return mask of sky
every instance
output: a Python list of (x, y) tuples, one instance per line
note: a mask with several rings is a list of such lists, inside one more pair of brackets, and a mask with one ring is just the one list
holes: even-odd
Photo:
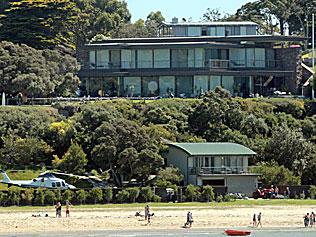
[(233, 14), (239, 8), (244, 4), (254, 0), (124, 0), (128, 3), (128, 8), (132, 15), (132, 22), (134, 22), (141, 18), (145, 20), (148, 14), (152, 11), (161, 11), (167, 22), (170, 22), (173, 17), (176, 17), (180, 19), (184, 18), (188, 19), (191, 17), (193, 21), (200, 21), (207, 8), (218, 9), (222, 12)]

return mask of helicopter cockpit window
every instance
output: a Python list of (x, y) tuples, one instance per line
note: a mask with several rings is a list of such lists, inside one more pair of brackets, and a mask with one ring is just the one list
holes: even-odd
[(65, 187), (65, 184), (63, 180), (62, 182), (62, 186)]
[(56, 187), (56, 185), (53, 181), (52, 186), (52, 187)]
[(61, 183), (60, 182), (56, 182), (57, 187), (61, 187)]

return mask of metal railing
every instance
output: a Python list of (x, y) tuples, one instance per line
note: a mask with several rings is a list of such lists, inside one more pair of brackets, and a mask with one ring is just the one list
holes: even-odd
[(249, 173), (249, 167), (236, 166), (230, 167), (224, 166), (220, 166), (222, 167), (190, 167), (189, 169), (189, 173), (192, 175), (201, 175), (218, 174), (244, 174)]
[(167, 60), (145, 61), (141, 61), (133, 62), (129, 61), (113, 62), (105, 62), (97, 64), (88, 64), (83, 65), (82, 69), (100, 69), (117, 70), (140, 69), (179, 69), (177, 68), (186, 69), (200, 68), (209, 69), (242, 69), (240, 68), (249, 69), (257, 68), (266, 69), (282, 69), (283, 65), (282, 61), (278, 60), (234, 60), (212, 59), (207, 60)]

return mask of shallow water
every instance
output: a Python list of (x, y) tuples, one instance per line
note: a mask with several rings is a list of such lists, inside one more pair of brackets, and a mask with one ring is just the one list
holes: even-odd
[[(128, 231), (107, 231), (85, 232), (69, 232), (51, 233), (29, 234), (14, 234), (0, 235), (0, 236), (17, 237), (54, 237), (52, 236), (61, 237), (100, 237), (104, 236), (109, 237), (145, 237), (149, 236), (154, 237), (165, 237), (163, 236), (172, 237), (179, 237), (183, 236), (202, 237), (208, 236), (213, 237), (221, 237), (225, 236), (222, 230), (218, 230), (198, 229), (200, 230), (192, 229), (185, 229), (181, 230), (177, 229), (178, 230), (152, 230), (134, 231), (136, 230)], [(303, 229), (276, 230), (278, 229), (270, 230), (254, 230), (251, 236), (254, 237), (316, 237), (316, 228), (312, 229), (307, 229), (301, 228)]]

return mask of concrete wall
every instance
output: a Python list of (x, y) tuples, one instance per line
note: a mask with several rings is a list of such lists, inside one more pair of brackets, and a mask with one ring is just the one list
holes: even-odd
[(253, 192), (254, 192), (257, 187), (257, 176), (252, 176), (246, 175), (244, 176), (227, 176), (226, 179), (226, 184), (229, 193), (237, 193), (237, 192), (246, 194), (247, 196), (251, 197)]

